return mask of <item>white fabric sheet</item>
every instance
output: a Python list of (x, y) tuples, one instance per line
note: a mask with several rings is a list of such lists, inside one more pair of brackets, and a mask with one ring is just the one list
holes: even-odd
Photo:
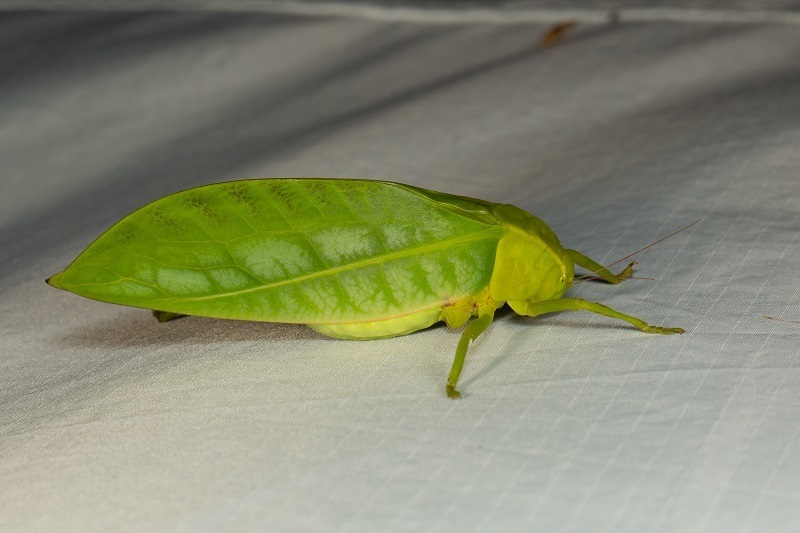
[[(544, 26), (436, 25), (230, 13), (17, 13), (0, 17), (0, 531), (451, 531), (738, 532), (800, 531), (800, 323), (800, 283), (800, 30), (788, 25), (627, 24), (580, 26), (553, 49), (535, 48)], [(571, 291), (653, 322), (687, 329), (683, 336), (649, 336), (613, 320), (578, 312), (526, 320), (505, 312), (471, 348), (460, 384), (465, 399), (450, 402), (443, 390), (459, 334), (439, 327), (401, 338), (368, 342), (333, 341), (302, 326), (189, 318), (158, 325), (146, 311), (89, 301), (44, 285), (106, 227), (147, 201), (187, 187), (230, 179), (269, 176), (336, 176), (381, 178), (518, 205), (550, 222), (564, 244), (609, 263), (700, 217), (699, 225), (638, 255), (640, 278), (615, 286), (584, 282)]]

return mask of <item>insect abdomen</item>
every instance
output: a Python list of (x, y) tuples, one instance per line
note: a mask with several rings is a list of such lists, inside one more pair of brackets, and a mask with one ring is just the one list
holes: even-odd
[(364, 322), (321, 324), (308, 324), (313, 330), (332, 337), (353, 340), (364, 340), (389, 338), (408, 334), (431, 326), (441, 319), (442, 305), (428, 309), (424, 309), (399, 317), (376, 321)]

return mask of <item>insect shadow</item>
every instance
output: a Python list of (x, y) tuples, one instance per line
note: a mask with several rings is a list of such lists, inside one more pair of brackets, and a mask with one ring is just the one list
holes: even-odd
[[(191, 316), (187, 316), (165, 323), (159, 323), (149, 312), (139, 309), (124, 311), (112, 317), (105, 318), (82, 326), (77, 326), (65, 333), (56, 336), (53, 341), (56, 345), (77, 348), (120, 348), (148, 346), (153, 347), (163, 347), (173, 345), (222, 343), (237, 342), (261, 342), (295, 340), (322, 340), (330, 343), (330, 338), (314, 331), (303, 324), (249, 321), (243, 320), (228, 320)], [(443, 323), (432, 325), (428, 330), (446, 329)], [(503, 309), (502, 315), (511, 315), (511, 309)]]
[(152, 315), (144, 310), (132, 310), (118, 313), (111, 317), (98, 320), (82, 326), (78, 326), (65, 333), (58, 335), (54, 341), (57, 345), (78, 348), (121, 348), (139, 346), (160, 347), (174, 345), (220, 343), (258, 341), (326, 339), (303, 324), (297, 324), (223, 320), (199, 317), (186, 317), (167, 323), (158, 323)]

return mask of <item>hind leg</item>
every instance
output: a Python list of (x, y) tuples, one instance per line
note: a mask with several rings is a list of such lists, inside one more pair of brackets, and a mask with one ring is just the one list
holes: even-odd
[(166, 322), (187, 316), (182, 314), (156, 310), (153, 310), (152, 313), (155, 318), (161, 323)]

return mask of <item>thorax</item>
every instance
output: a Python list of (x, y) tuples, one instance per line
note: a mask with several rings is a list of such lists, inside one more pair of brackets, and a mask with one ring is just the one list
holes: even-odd
[(495, 215), (505, 226), (506, 231), (498, 244), (494, 266), (489, 287), (491, 298), (500, 301), (533, 301), (558, 298), (563, 294), (573, 277), (573, 264), (566, 257), (562, 246), (555, 234), (544, 222), (523, 210), (510, 205), (496, 205), (493, 209)]

